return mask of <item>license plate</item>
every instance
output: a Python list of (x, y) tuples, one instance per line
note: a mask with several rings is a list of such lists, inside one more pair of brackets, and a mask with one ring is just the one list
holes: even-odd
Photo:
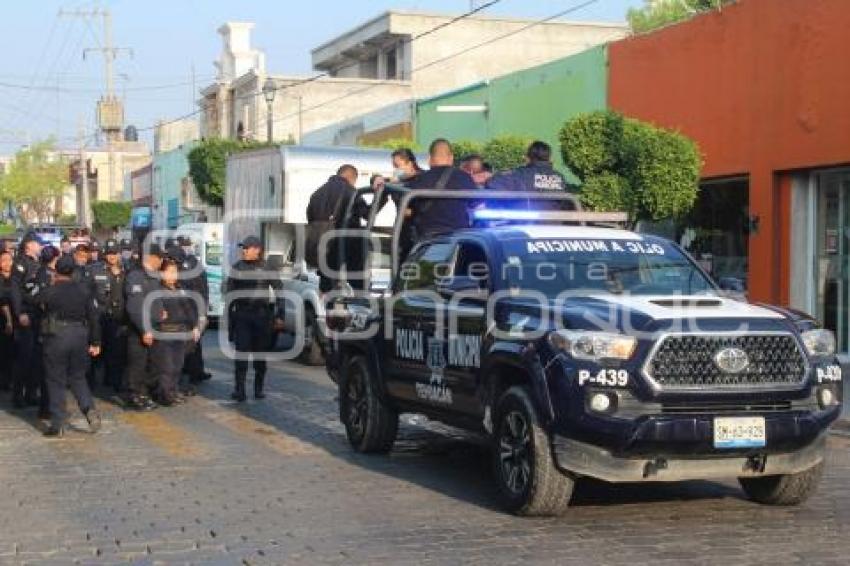
[(720, 417), (714, 419), (714, 448), (727, 449), (761, 447), (766, 446), (766, 434), (765, 419), (761, 417)]

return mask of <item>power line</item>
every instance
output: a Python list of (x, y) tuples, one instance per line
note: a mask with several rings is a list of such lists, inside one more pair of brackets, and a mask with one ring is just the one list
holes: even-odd
[[(72, 88), (49, 85), (44, 84), (40, 85), (29, 85), (0, 81), (0, 88), (4, 88), (20, 90), (67, 93), (100, 93), (103, 89), (77, 88)], [(137, 92), (146, 91), (165, 90), (173, 88), (189, 86), (193, 82), (185, 80), (181, 82), (175, 82), (163, 84), (148, 85), (121, 89), (127, 92)], [(199, 80), (203, 80), (215, 77), (210, 75)], [(94, 78), (90, 80), (98, 80)]]

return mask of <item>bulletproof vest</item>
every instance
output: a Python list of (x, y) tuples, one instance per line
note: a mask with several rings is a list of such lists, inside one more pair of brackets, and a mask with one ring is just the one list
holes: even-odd
[[(233, 303), (236, 308), (249, 307), (254, 308), (270, 306), (270, 300), (272, 296), (269, 291), (269, 280), (265, 277), (260, 277), (261, 273), (267, 270), (265, 261), (248, 262), (241, 260), (233, 266), (233, 270), (241, 272), (241, 274), (232, 274), (230, 280), (229, 291), (245, 291), (254, 290), (259, 291), (256, 297), (235, 299)], [(257, 276), (253, 277), (248, 275), (251, 272), (257, 272)]]

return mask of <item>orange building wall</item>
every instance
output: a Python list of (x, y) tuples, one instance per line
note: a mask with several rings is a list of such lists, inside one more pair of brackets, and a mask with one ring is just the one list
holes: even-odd
[(749, 286), (751, 299), (788, 303), (790, 187), (781, 173), (796, 169), (841, 165), (850, 162), (850, 0), (741, 0), (733, 5), (657, 32), (620, 41), (609, 45), (609, 107), (625, 114), (681, 131), (698, 142), (705, 158), (704, 177), (750, 174), (750, 213), (760, 217), (760, 230), (749, 238)]

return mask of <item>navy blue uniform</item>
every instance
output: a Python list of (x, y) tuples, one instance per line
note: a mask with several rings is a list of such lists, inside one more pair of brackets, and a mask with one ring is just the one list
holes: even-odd
[[(554, 169), (551, 163), (545, 162), (536, 162), (513, 169), (496, 175), (488, 181), (486, 188), (490, 190), (524, 192), (536, 192), (540, 193), (557, 192), (563, 193), (568, 190), (568, 185), (564, 177)], [(561, 202), (538, 202), (532, 206), (526, 201), (519, 204), (524, 207), (528, 207), (538, 210), (557, 210), (561, 208)], [(510, 203), (503, 203), (504, 208), (509, 208)]]
[(41, 348), (39, 337), (40, 319), (40, 309), (36, 299), (44, 283), (39, 278), (40, 263), (36, 259), (22, 254), (13, 264), (12, 273), (13, 284), (16, 288), (13, 309), (16, 316), (26, 315), (29, 319), (29, 324), (25, 326), (19, 323), (16, 327), (14, 341), (16, 353), (13, 374), (13, 402), (16, 407), (21, 407), (27, 404), (36, 405), (39, 401), (39, 393), (43, 380)]
[[(143, 399), (147, 399), (152, 389), (157, 385), (150, 364), (150, 348), (142, 343), (142, 336), (153, 327), (145, 327), (146, 318), (143, 309), (146, 296), (160, 287), (159, 278), (152, 276), (141, 266), (134, 269), (127, 274), (124, 288), (126, 303), (126, 312), (128, 320), (127, 357), (126, 379), (128, 392), (133, 403), (137, 404)], [(148, 323), (152, 322), (148, 313)]]
[[(203, 310), (198, 313), (199, 324), (205, 326), (209, 302), (209, 286), (205, 271), (201, 265), (199, 260), (195, 255), (187, 254), (181, 264), (181, 272), (188, 273), (197, 273), (194, 277), (190, 277), (182, 282), (185, 288), (201, 295), (203, 299)], [(191, 381), (196, 383), (205, 379), (205, 370), (203, 360), (203, 354), (201, 341), (189, 347), (184, 362), (183, 368)]]
[(153, 329), (162, 336), (156, 336), (151, 349), (151, 361), (153, 373), (158, 384), (159, 402), (165, 405), (172, 405), (178, 397), (178, 384), (187, 351), (193, 341), (190, 336), (193, 329), (197, 328), (198, 316), (196, 303), (184, 289), (168, 287), (160, 284), (159, 291), (164, 294), (152, 301), (152, 321)]
[(100, 322), (103, 344), (103, 353), (102, 358), (105, 371), (105, 384), (111, 386), (117, 392), (123, 391), (124, 387), (123, 375), (127, 356), (127, 323), (125, 311), (125, 296), (124, 292), (125, 274), (119, 263), (119, 269), (115, 271), (105, 263), (99, 262), (90, 266), (88, 270), (92, 280), (100, 310)]
[(98, 321), (97, 303), (87, 284), (71, 281), (61, 281), (40, 292), (37, 300), (44, 310), (44, 327), (42, 333), (44, 348), (44, 363), (47, 387), (49, 393), (51, 421), (54, 428), (62, 428), (67, 418), (66, 411), (66, 390), (70, 388), (82, 412), (86, 415), (95, 406), (85, 375), (90, 363), (89, 346), (100, 346), (100, 327)]
[[(266, 278), (260, 273), (268, 269), (263, 260), (251, 261), (239, 260), (232, 268), (239, 275), (228, 277), (225, 288), (225, 295), (229, 302), (227, 306), (232, 340), (239, 355), (235, 361), (235, 386), (234, 397), (244, 401), (248, 364), (247, 353), (266, 352), (271, 349), (274, 335), (273, 328), (273, 317), (283, 318), (282, 301), (277, 301), (277, 313), (274, 304), (269, 297), (270, 289), (281, 290), (283, 286), (278, 278)], [(261, 396), (266, 372), (266, 360), (254, 359), (253, 364), (255, 375), (255, 396)], [(255, 296), (231, 300), (227, 295), (237, 291), (253, 291)]]

